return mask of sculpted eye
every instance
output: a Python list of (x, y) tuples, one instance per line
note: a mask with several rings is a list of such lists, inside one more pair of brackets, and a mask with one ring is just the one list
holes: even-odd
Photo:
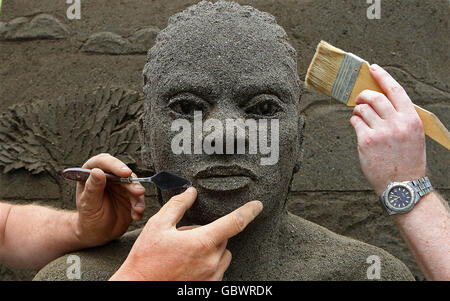
[(168, 105), (170, 109), (174, 112), (179, 114), (188, 116), (193, 115), (195, 111), (204, 111), (207, 109), (207, 105), (205, 101), (198, 97), (192, 94), (187, 93), (183, 93), (174, 97), (170, 100)]
[(245, 113), (249, 114), (268, 117), (273, 116), (282, 110), (282, 108), (279, 104), (279, 100), (275, 96), (271, 95), (258, 95), (252, 99), (247, 107), (246, 106)]

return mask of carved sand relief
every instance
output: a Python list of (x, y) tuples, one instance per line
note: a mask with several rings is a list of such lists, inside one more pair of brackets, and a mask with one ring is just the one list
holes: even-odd
[(66, 167), (81, 166), (90, 157), (103, 152), (109, 152), (127, 163), (135, 166), (139, 164), (140, 154), (140, 146), (138, 133), (134, 120), (140, 115), (141, 103), (138, 93), (117, 89), (102, 88), (91, 94), (85, 94), (79, 98), (69, 99), (61, 98), (57, 101), (40, 101), (28, 104), (15, 105), (1, 115), (0, 120), (0, 166), (5, 174), (14, 170), (24, 169), (32, 174), (47, 173), (60, 188), (61, 198), (68, 202), (73, 201), (74, 192), (73, 185), (60, 176), (60, 172)]

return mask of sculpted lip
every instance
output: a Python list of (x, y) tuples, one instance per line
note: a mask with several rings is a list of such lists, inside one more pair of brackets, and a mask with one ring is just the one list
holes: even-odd
[(239, 190), (244, 188), (248, 186), (252, 180), (256, 180), (256, 174), (249, 169), (236, 165), (231, 165), (229, 166), (210, 166), (205, 169), (200, 171), (196, 173), (194, 177), (197, 181), (198, 185), (206, 190), (214, 192), (219, 192)]

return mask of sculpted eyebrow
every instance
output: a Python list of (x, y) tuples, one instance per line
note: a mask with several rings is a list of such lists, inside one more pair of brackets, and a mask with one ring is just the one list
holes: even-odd
[(242, 98), (248, 97), (252, 97), (261, 94), (271, 94), (276, 96), (282, 101), (286, 103), (291, 102), (293, 97), (292, 93), (288, 85), (278, 82), (265, 82), (262, 84), (248, 84), (242, 83), (244, 84), (236, 86), (236, 91), (238, 95)]
[(208, 80), (200, 81), (191, 77), (184, 77), (171, 77), (161, 85), (161, 91), (163, 96), (169, 98), (178, 94), (185, 93), (191, 93), (199, 96), (208, 100), (212, 99), (214, 95), (212, 85), (208, 84)]

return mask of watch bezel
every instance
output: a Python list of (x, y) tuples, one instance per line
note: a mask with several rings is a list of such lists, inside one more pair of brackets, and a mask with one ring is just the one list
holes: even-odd
[[(408, 182), (394, 182), (389, 184), (383, 196), (383, 202), (387, 209), (393, 212), (398, 213), (404, 213), (410, 211), (414, 206), (416, 202), (417, 198), (416, 191), (409, 184), (408, 186)], [(407, 206), (403, 208), (399, 208), (392, 206), (388, 199), (390, 191), (396, 187), (402, 187), (406, 189), (410, 192), (412, 198), (410, 204)]]

